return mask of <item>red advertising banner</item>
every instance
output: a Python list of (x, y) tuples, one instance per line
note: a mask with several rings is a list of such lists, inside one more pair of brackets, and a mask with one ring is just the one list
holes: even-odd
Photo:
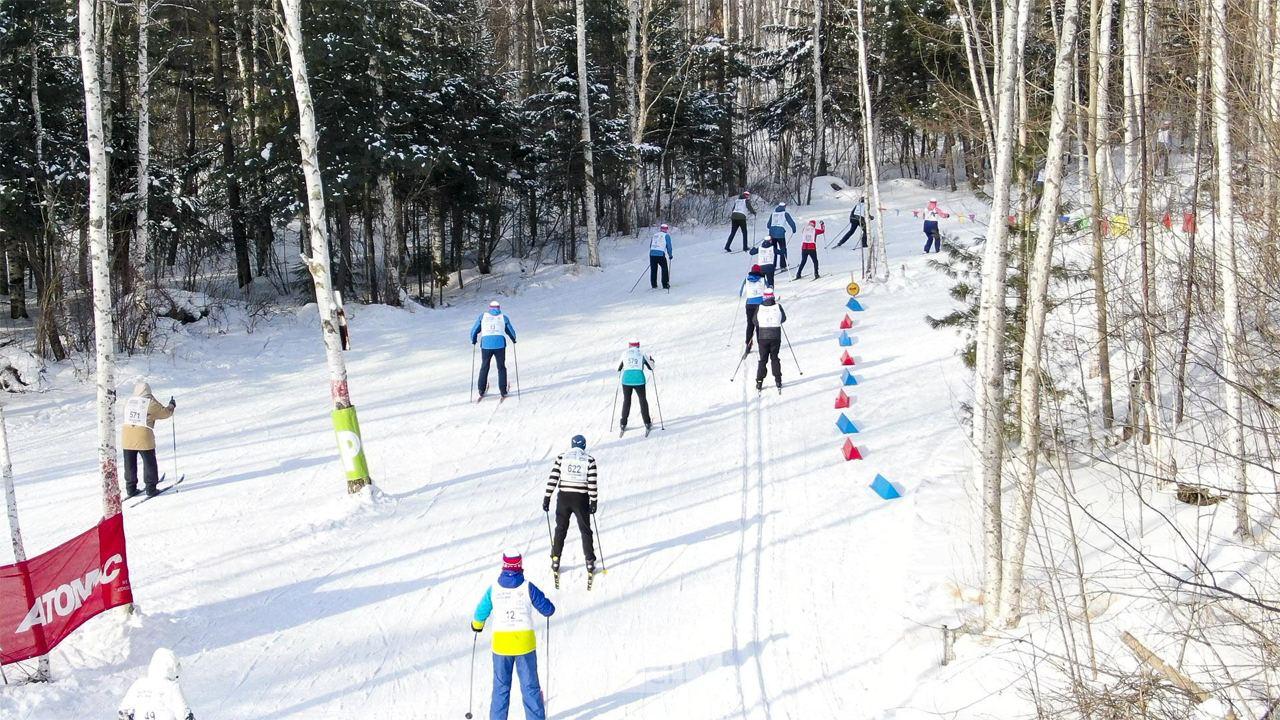
[(0, 567), (0, 664), (33, 658), (47, 653), (87, 620), (108, 609), (133, 602), (127, 565), (122, 513), (100, 521), (97, 526), (51, 550), (24, 562)]

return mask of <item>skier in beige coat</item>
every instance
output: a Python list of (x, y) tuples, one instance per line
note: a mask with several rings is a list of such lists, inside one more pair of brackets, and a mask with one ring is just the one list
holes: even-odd
[(167, 406), (159, 403), (155, 398), (149, 385), (145, 382), (140, 382), (135, 386), (133, 395), (125, 404), (125, 417), (121, 441), (124, 457), (124, 466), (127, 496), (132, 497), (139, 493), (137, 478), (137, 462), (140, 456), (143, 463), (145, 491), (150, 496), (157, 494), (158, 473), (154, 427), (156, 421), (171, 418), (176, 407), (176, 401), (171, 397)]

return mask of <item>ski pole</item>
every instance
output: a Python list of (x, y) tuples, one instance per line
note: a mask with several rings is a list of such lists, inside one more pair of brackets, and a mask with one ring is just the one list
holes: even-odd
[(747, 355), (750, 351), (744, 351), (737, 365), (731, 378), (731, 382), (736, 381), (736, 377), (744, 362)]
[(726, 347), (728, 347), (732, 340), (734, 330), (736, 329), (736, 322), (738, 315), (738, 309), (739, 308), (735, 307), (733, 313), (730, 332), (729, 335), (729, 339), (726, 344)]
[(519, 378), (518, 359), (518, 352), (514, 340), (512, 347), (515, 372), (516, 387), (517, 399), (520, 400), (521, 386)]
[(616, 415), (617, 401), (620, 390), (620, 385), (615, 387), (615, 394), (610, 416), (610, 424), (609, 431), (612, 432), (614, 421)]
[(175, 483), (181, 478), (178, 474), (178, 454), (176, 444), (176, 422), (171, 418), (171, 437), (173, 456), (173, 463), (175, 479)]
[(673, 258), (668, 258), (667, 279), (667, 286), (665, 289), (667, 294), (670, 295), (670, 278), (672, 273), (673, 263)]
[(552, 546), (551, 550), (554, 554), (554, 543), (550, 519), (549, 515), (549, 511), (545, 511), (544, 514), (546, 521), (548, 530), (549, 542)]
[(848, 230), (852, 223), (847, 223), (846, 225), (840, 232), (833, 235), (824, 249), (830, 249), (835, 246), (836, 241), (836, 237), (842, 236), (846, 230)]
[(598, 527), (598, 523), (594, 513), (591, 518), (595, 528), (595, 539), (600, 552), (601, 574), (607, 574), (607, 570), (608, 566), (605, 557), (602, 540)]
[(469, 720), (473, 717), (472, 713), (474, 693), (474, 683), (475, 655), (478, 642), (479, 633), (473, 633), (473, 647), (471, 655), (469, 690), (468, 709), (464, 717)]
[(473, 351), (471, 359), (471, 373), (469, 379), (469, 401), (474, 401), (475, 379), (476, 372), (475, 368), (476, 350), (476, 345), (473, 341)]
[(637, 278), (631, 289), (629, 290), (629, 294), (633, 292), (636, 288), (643, 277), (644, 273), (647, 268), (642, 268), (641, 272)]
[(660, 399), (660, 393), (657, 384), (656, 373), (651, 370), (654, 382), (655, 398), (660, 424), (660, 429), (665, 430), (665, 427), (662, 413)]
[(788, 347), (790, 351), (793, 356), (793, 360), (796, 364), (799, 375), (803, 376), (803, 372), (799, 365), (798, 360), (789, 340), (786, 333), (785, 328), (782, 328), (783, 335)]

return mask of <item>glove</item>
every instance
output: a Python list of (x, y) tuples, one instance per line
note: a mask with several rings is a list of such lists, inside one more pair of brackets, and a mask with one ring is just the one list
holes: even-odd
[(176, 408), (176, 401), (171, 395), (171, 397), (168, 404), (171, 410), (172, 409)]
[(544, 513), (549, 512), (550, 504), (550, 497), (546, 495), (543, 499), (542, 506)]
[(473, 620), (471, 623), (471, 628), (475, 633), (479, 633), (483, 631), (484, 624)]
[(597, 500), (591, 500), (589, 504), (589, 510), (590, 514), (594, 515), (597, 510)]

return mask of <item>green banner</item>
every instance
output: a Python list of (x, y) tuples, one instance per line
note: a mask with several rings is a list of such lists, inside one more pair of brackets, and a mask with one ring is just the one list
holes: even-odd
[(369, 472), (363, 448), (355, 407), (334, 410), (331, 415), (341, 459), (348, 482), (369, 480)]

